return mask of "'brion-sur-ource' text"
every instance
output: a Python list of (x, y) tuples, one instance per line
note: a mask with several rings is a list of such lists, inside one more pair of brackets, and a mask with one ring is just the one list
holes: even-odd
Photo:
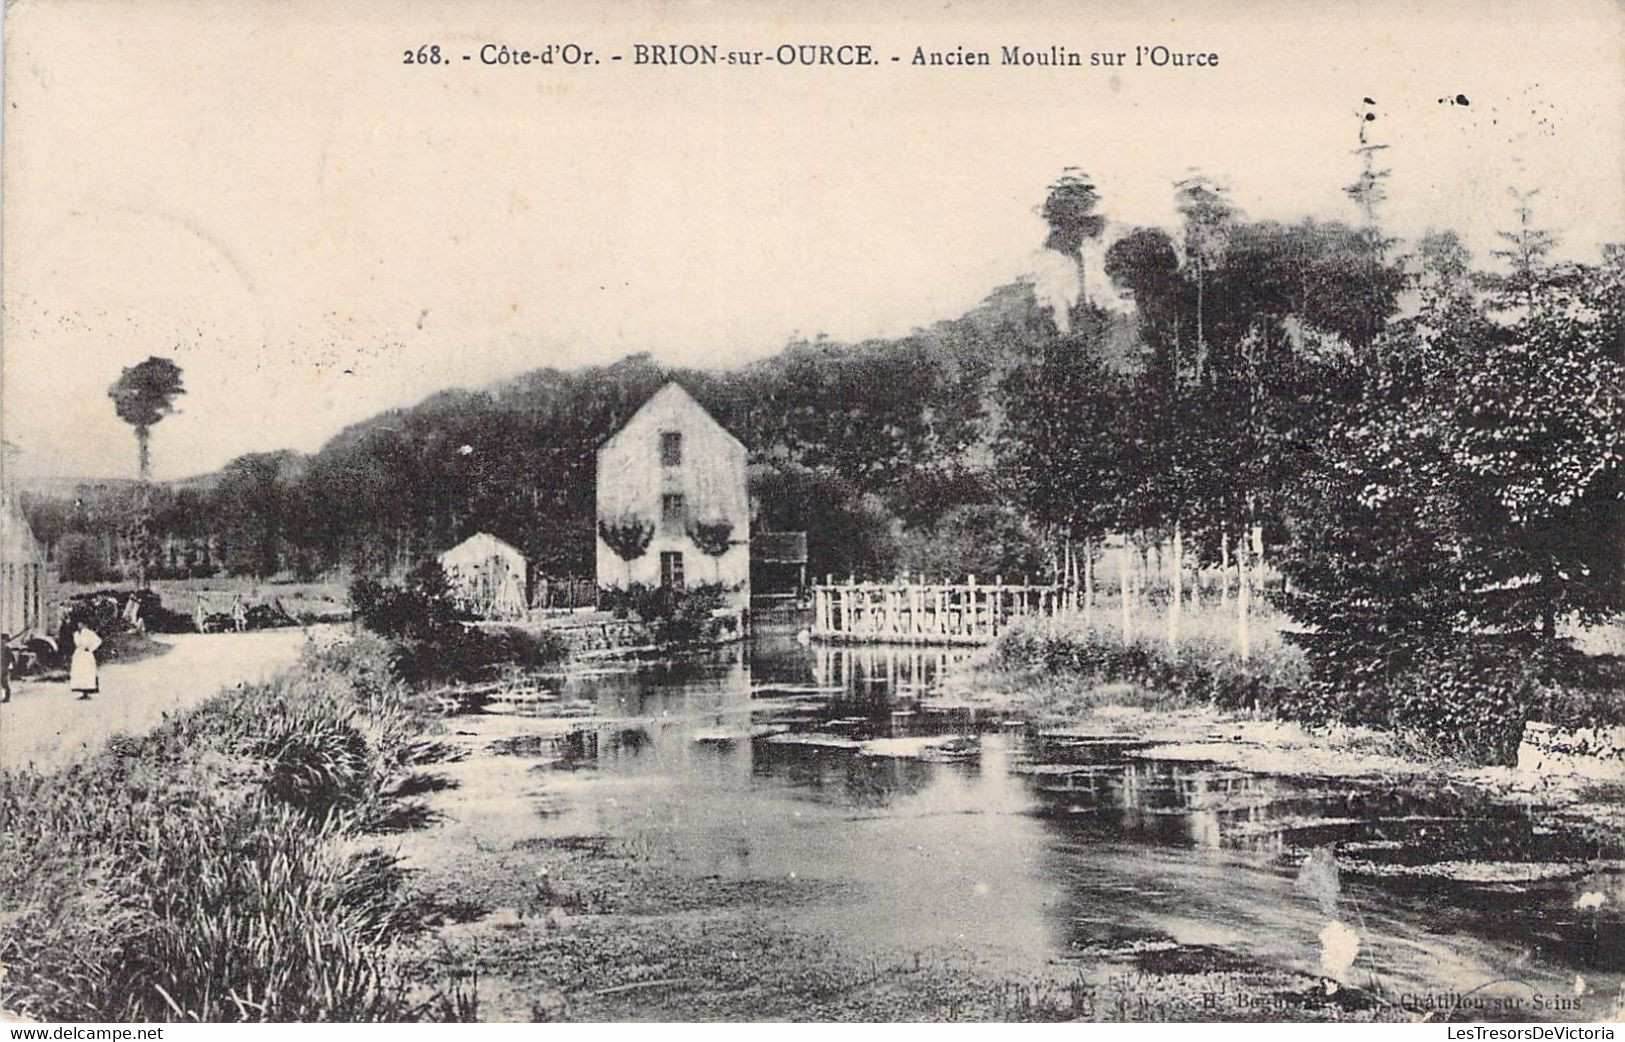
[(1160, 44), (1138, 44), (1129, 49), (1085, 51), (1054, 44), (1043, 47), (1000, 45), (996, 51), (957, 46), (939, 49), (921, 46), (882, 57), (873, 45), (856, 43), (783, 43), (768, 48), (732, 49), (713, 43), (636, 43), (620, 52), (602, 52), (575, 42), (550, 42), (528, 47), (491, 42), (466, 51), (454, 51), (430, 42), (403, 49), (402, 65), (447, 66), (463, 63), (491, 66), (583, 67), (615, 63), (644, 67), (746, 66), (866, 67), (896, 64), (917, 67), (958, 68), (996, 66), (1027, 68), (1071, 67), (1088, 68), (1119, 68), (1132, 67), (1197, 69), (1218, 67), (1221, 58), (1217, 51), (1178, 49)]

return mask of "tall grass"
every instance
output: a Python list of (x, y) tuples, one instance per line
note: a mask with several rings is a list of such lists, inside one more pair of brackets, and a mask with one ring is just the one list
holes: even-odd
[(0, 771), (0, 820), (7, 851), (0, 863), (0, 961), (5, 971), (0, 1001), (13, 1012), (55, 1020), (380, 1020), (431, 1016), (448, 1002), (417, 1004), (389, 952), (392, 943), (418, 926), (395, 859), (354, 842), (390, 818), (393, 791), (427, 755), (424, 705), (389, 677), (387, 646), (365, 637), (351, 645), (305, 653), (298, 668), (272, 683), (222, 694), (142, 737), (115, 739), (103, 753), (55, 774)]
[(1564, 643), (1490, 634), (1445, 634), (1362, 642), (1310, 634), (1285, 635), (1279, 622), (1266, 613), (1255, 627), (1251, 658), (1243, 663), (1236, 651), (1229, 614), (1206, 610), (1183, 619), (1178, 645), (1167, 645), (1164, 619), (1138, 620), (1130, 640), (1124, 641), (1114, 615), (1097, 609), (1094, 617), (1105, 625), (1087, 625), (1080, 616), (1024, 621), (1002, 637), (993, 657), (994, 666), (1033, 688), (1042, 706), (1061, 714), (1089, 709), (1105, 697), (1121, 702), (1124, 694), (1100, 692), (1099, 684), (1134, 684), (1133, 703), (1150, 708), (1201, 705), (1254, 711), (1309, 724), (1358, 724), (1391, 733), (1400, 746), (1429, 756), (1484, 763), (1513, 763), (1526, 722), (1537, 720), (1575, 729), (1625, 723), (1625, 660), (1613, 655), (1588, 655)]
[(1035, 671), (1092, 684), (1129, 683), (1141, 689), (1140, 703), (1172, 706), (1183, 704), (1271, 711), (1307, 678), (1303, 655), (1280, 638), (1280, 628), (1266, 615), (1259, 621), (1250, 659), (1244, 663), (1237, 652), (1223, 612), (1192, 613), (1181, 621), (1181, 638), (1175, 647), (1166, 643), (1166, 620), (1154, 612), (1140, 611), (1129, 639), (1124, 641), (1116, 614), (1096, 608), (1092, 624), (1079, 615), (1021, 621), (1000, 639), (993, 658), (995, 667), (1011, 671)]

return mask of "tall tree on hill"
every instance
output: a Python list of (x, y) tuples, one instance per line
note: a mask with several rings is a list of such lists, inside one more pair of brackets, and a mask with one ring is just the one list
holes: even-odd
[(175, 399), (184, 393), (181, 368), (170, 359), (153, 356), (136, 365), (124, 368), (119, 378), (108, 390), (119, 418), (133, 428), (138, 444), (138, 471), (141, 482), (150, 481), (150, 439), (152, 427), (175, 411)]
[(139, 584), (145, 587), (147, 562), (152, 553), (150, 494), (150, 439), (152, 427), (175, 411), (175, 398), (185, 393), (180, 366), (169, 359), (151, 355), (146, 361), (123, 369), (119, 378), (108, 390), (118, 416), (134, 429), (138, 445), (138, 473), (144, 492), (137, 517), (132, 518)]
[(1084, 246), (1102, 236), (1107, 222), (1104, 216), (1095, 212), (1101, 198), (1099, 191), (1087, 174), (1077, 167), (1066, 167), (1057, 181), (1050, 185), (1040, 212), (1049, 230), (1045, 246), (1071, 259), (1078, 268), (1079, 288), (1078, 311), (1088, 307), (1087, 278), (1084, 262)]

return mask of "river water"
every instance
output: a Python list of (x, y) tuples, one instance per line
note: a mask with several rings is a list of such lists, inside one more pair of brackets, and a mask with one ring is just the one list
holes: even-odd
[[(1614, 1013), (1625, 976), (1620, 849), (1540, 815), (1465, 791), (1253, 772), (1194, 759), (1164, 759), (1144, 743), (1098, 735), (1047, 733), (1018, 718), (931, 702), (941, 678), (962, 667), (964, 651), (804, 646), (787, 630), (767, 629), (744, 645), (638, 668), (551, 682), (551, 700), (467, 705), (453, 723), (463, 734), (490, 738), (481, 755), (523, 764), (537, 784), (517, 796), (526, 835), (547, 838), (611, 836), (698, 877), (794, 880), (830, 899), (800, 901), (782, 910), (786, 923), (895, 950), (970, 945), (1009, 968), (1111, 958), (1153, 973), (1194, 973), (1254, 966), (1339, 981), (1345, 994), (1422, 1013), (1467, 998), (1476, 1019), (1600, 1019)], [(526, 733), (530, 713), (549, 716), (548, 727)], [(560, 727), (560, 705), (581, 717)]]

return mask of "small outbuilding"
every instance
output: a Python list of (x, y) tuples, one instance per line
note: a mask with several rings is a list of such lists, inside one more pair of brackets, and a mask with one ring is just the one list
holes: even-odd
[(441, 554), (438, 559), (460, 608), (476, 617), (492, 619), (510, 619), (523, 616), (529, 607), (529, 563), (519, 549), (488, 533), (482, 532), (474, 535)]

